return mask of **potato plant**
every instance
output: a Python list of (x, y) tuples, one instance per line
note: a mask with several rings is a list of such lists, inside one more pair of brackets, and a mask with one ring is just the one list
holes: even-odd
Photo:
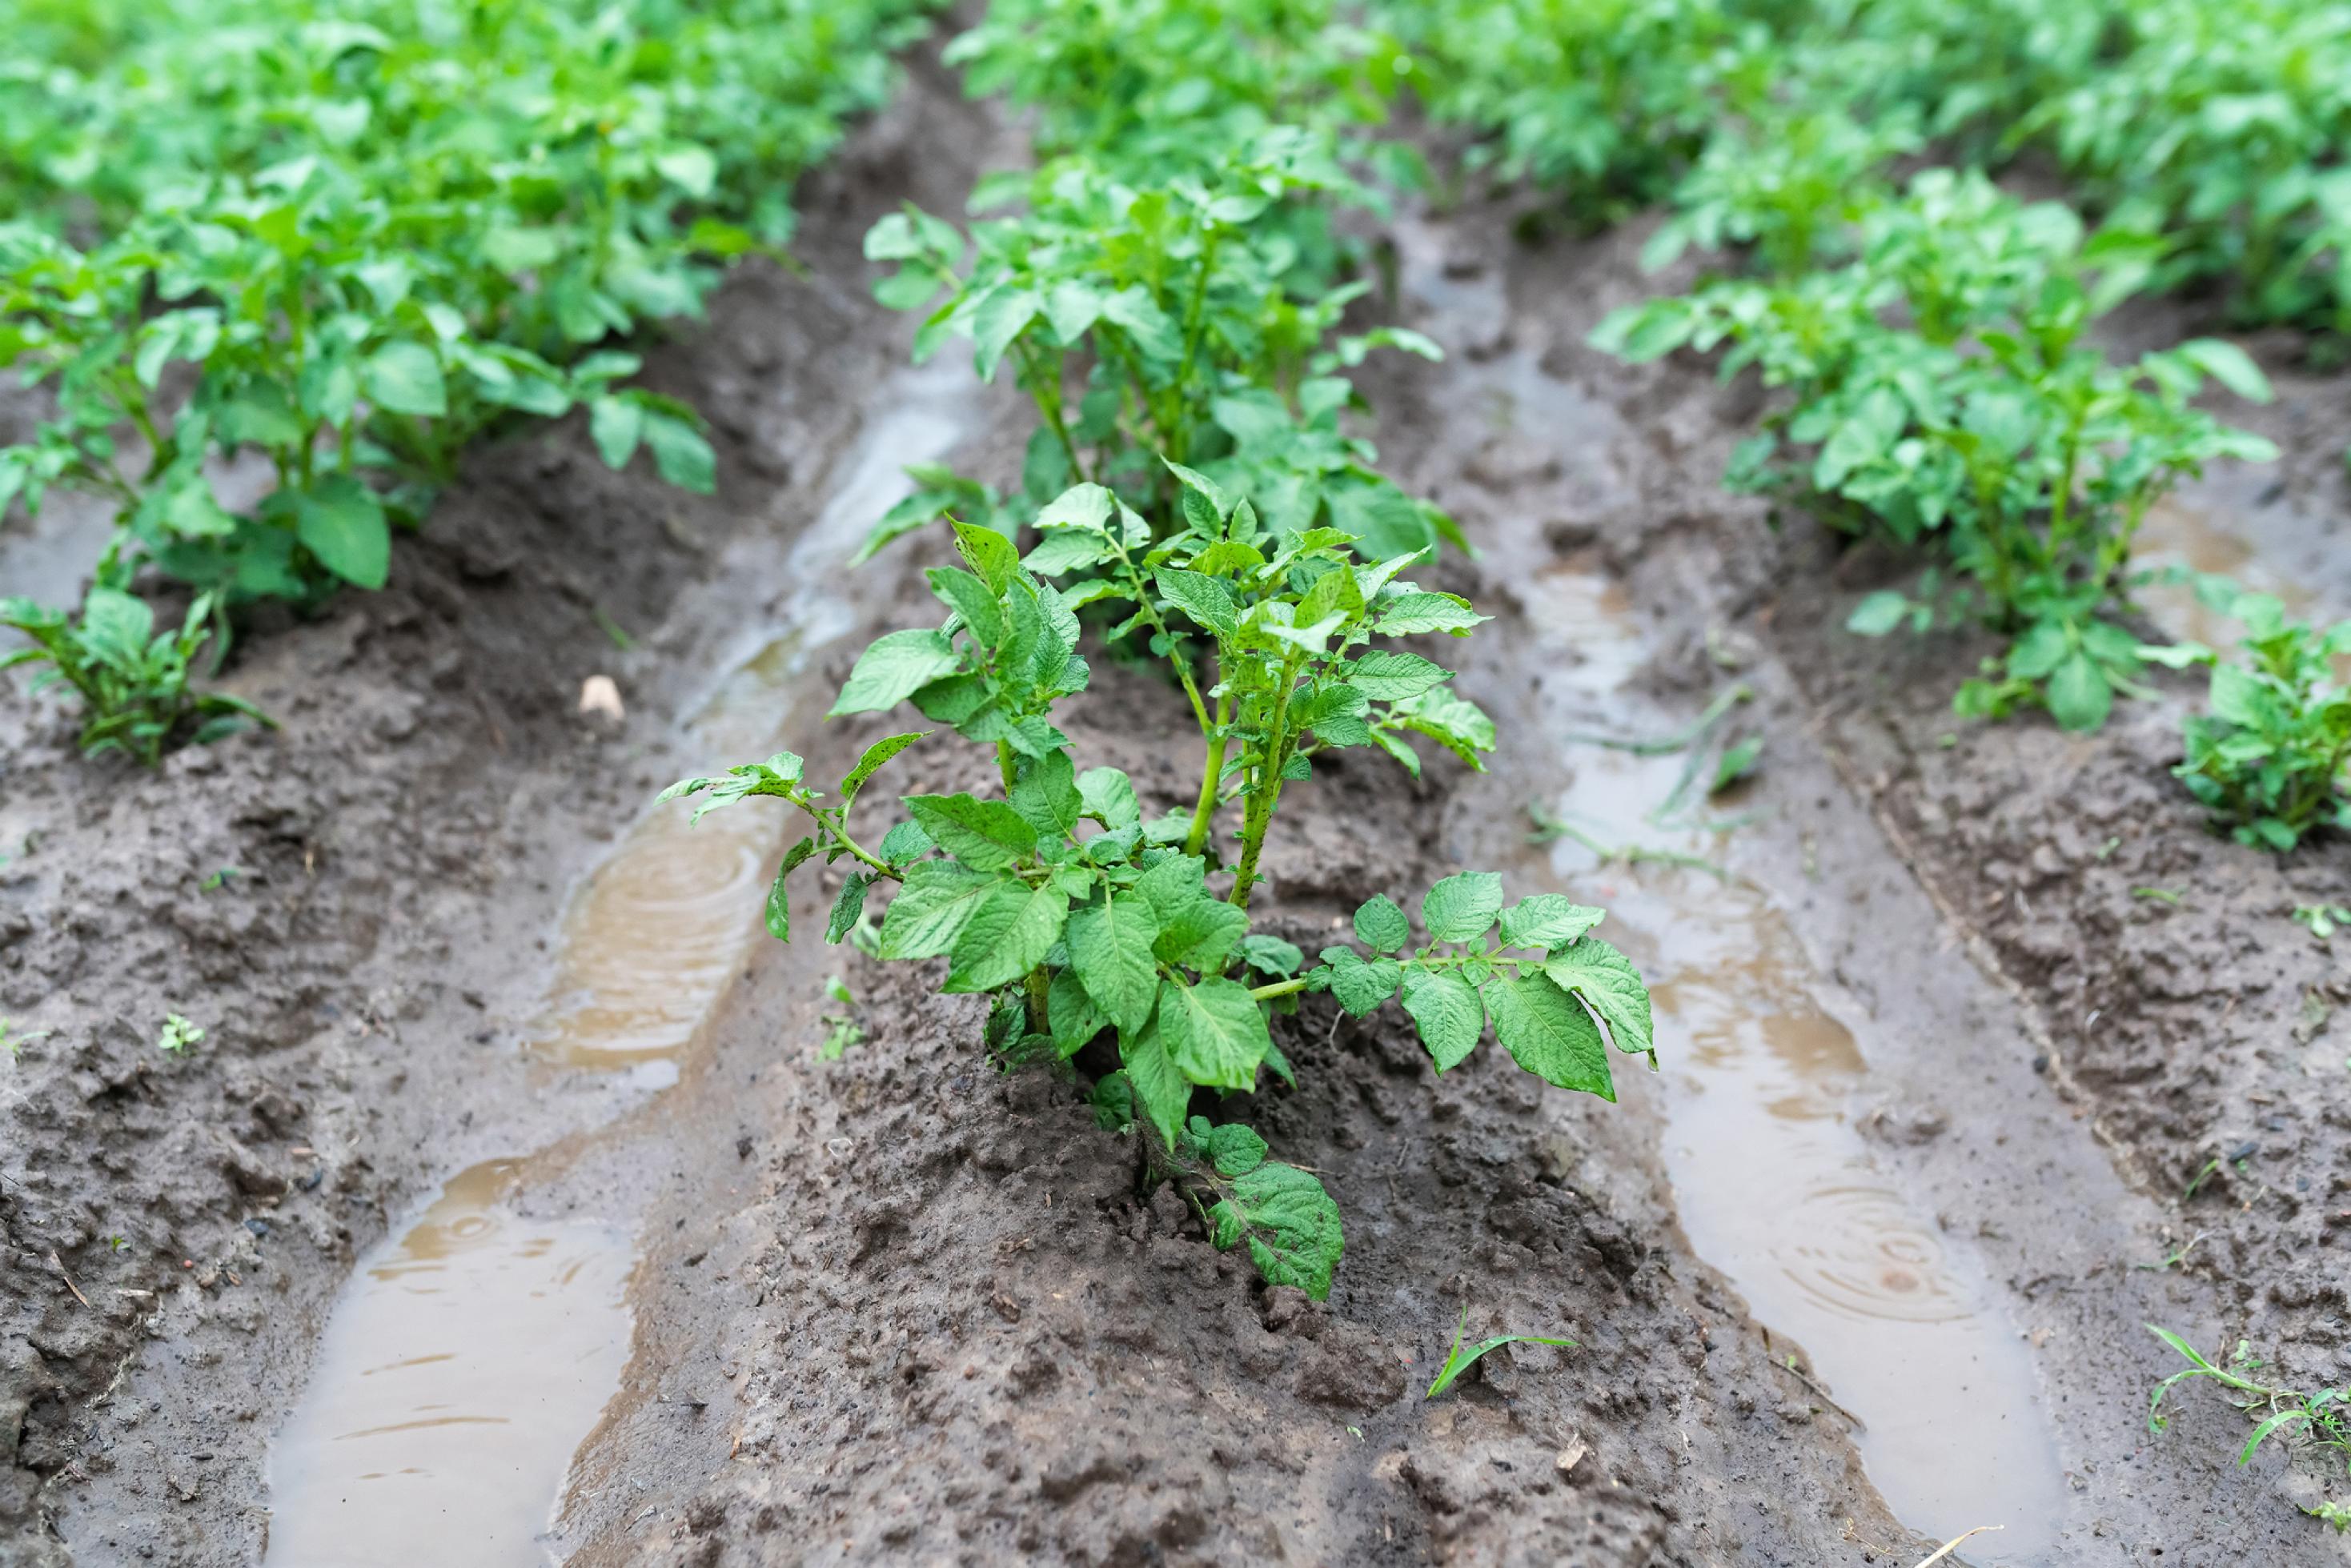
[(2184, 721), (2185, 758), (2175, 771), (2220, 826), (2245, 844), (2283, 852), (2294, 849), (2306, 833), (2324, 828), (2351, 829), (2351, 694), (2337, 674), (2337, 662), (2351, 654), (2351, 621), (2324, 631), (2287, 620), (2281, 601), (2269, 595), (2230, 591), (2224, 609), (2243, 624), (2243, 663), (2213, 660), (2206, 711)]
[[(1198, 473), (1170, 464), (1182, 490), (1182, 530), (1164, 539), (1110, 488), (1088, 482), (1063, 493), (1035, 519), (1040, 540), (1023, 559), (1010, 538), (974, 523), (952, 523), (961, 564), (929, 570), (946, 621), (885, 634), (859, 656), (832, 712), (885, 712), (904, 704), (993, 754), (998, 790), (904, 796), (905, 818), (871, 845), (852, 834), (849, 810), (877, 769), (935, 730), (905, 732), (873, 744), (829, 798), (812, 790), (793, 754), (676, 783), (664, 797), (702, 795), (695, 812), (762, 796), (778, 796), (812, 827), (783, 857), (767, 908), (769, 932), (789, 939), (789, 876), (814, 857), (851, 862), (826, 932), (836, 942), (856, 926), (873, 887), (893, 883), (875, 950), (883, 960), (946, 959), (944, 992), (996, 996), (987, 1042), (1003, 1062), (1068, 1061), (1102, 1036), (1114, 1040), (1118, 1064), (1092, 1090), (1105, 1124), (1144, 1128), (1153, 1176), (1176, 1179), (1201, 1203), (1219, 1248), (1245, 1241), (1265, 1279), (1325, 1295), (1343, 1246), (1336, 1208), (1311, 1173), (1270, 1161), (1248, 1129), (1193, 1115), (1194, 1091), (1255, 1092), (1261, 1071), (1293, 1078), (1267, 1023), (1267, 1009), (1326, 988), (1359, 1017), (1398, 997), (1440, 1072), (1459, 1064), (1491, 1024), (1517, 1061), (1552, 1083), (1614, 1098), (1607, 1050), (1652, 1051), (1647, 991), (1621, 953), (1588, 935), (1602, 913), (1543, 894), (1506, 906), (1499, 877), (1469, 872), (1439, 882), (1420, 904), (1428, 944), (1416, 950), (1403, 909), (1381, 897), (1358, 911), (1355, 928), (1371, 955), (1334, 946), (1311, 967), (1295, 946), (1250, 928), (1262, 853), (1286, 788), (1311, 778), (1315, 758), (1335, 748), (1376, 747), (1417, 772), (1412, 737), (1431, 738), (1472, 764), (1495, 743), (1490, 719), (1448, 689), (1449, 671), (1388, 643), (1407, 634), (1469, 632), (1481, 619), (1458, 596), (1424, 590), (1400, 579), (1420, 552), (1365, 559), (1337, 528), (1277, 529)], [(1112, 767), (1079, 769), (1052, 710), (1088, 685), (1078, 609), (1109, 603), (1171, 664), (1203, 737), (1199, 790), (1193, 809), (1146, 821), (1130, 779)], [(1228, 841), (1237, 852), (1227, 887), (1213, 889)]]
[(1977, 175), (1929, 169), (1900, 198), (1862, 214), (1851, 263), (1784, 279), (1725, 279), (1619, 311), (1601, 325), (1595, 342), (1631, 360), (1721, 348), (1726, 378), (1751, 368), (1786, 396), (1732, 458), (1732, 486), (1789, 497), (1838, 526), (1935, 549), (1940, 559), (1915, 595), (1884, 592), (1863, 602), (1851, 624), (1865, 634), (1975, 621), (2008, 635), (2009, 649), (1959, 695), (1961, 712), (1997, 716), (2022, 702), (2043, 706), (2068, 729), (2099, 728), (2118, 693), (2137, 692), (2146, 655), (2142, 639), (2119, 622), (2130, 547), (2149, 506), (2214, 457), (2273, 458), (2270, 443), (2226, 425), (2191, 402), (2209, 379), (2246, 398), (2267, 399), (2267, 382), (2240, 349), (2216, 340), (2194, 340), (2118, 366), (2084, 339), (2093, 320), (2145, 278), (2144, 249), (2126, 238), (2085, 238), (2079, 220), (2061, 204), (2020, 203)]

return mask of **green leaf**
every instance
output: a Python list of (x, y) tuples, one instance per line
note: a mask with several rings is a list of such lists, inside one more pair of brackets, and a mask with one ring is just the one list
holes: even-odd
[(1396, 994), (1403, 969), (1396, 960), (1383, 956), (1365, 961), (1348, 948), (1339, 947), (1324, 951), (1330, 991), (1349, 1015), (1359, 1019), (1369, 1015)]
[(2239, 346), (2218, 339), (2199, 338), (2179, 343), (2172, 352), (2196, 366), (2240, 397), (2256, 403), (2267, 403), (2273, 394), (2268, 380), (2252, 359)]
[(1081, 817), (1082, 803), (1067, 750), (1054, 748), (1040, 758), (1024, 759), (1009, 795), (1009, 804), (1036, 829), (1040, 841), (1062, 838), (1073, 831)]
[(1040, 316), (1043, 302), (1033, 290), (1000, 287), (981, 299), (972, 317), (976, 370), (983, 381), (991, 380), (1000, 358), (1029, 323)]
[(2101, 728), (2113, 706), (2113, 691), (2105, 674), (2087, 653), (2077, 650), (2062, 662), (2050, 675), (2047, 699), (2051, 714), (2064, 728), (2080, 734)]
[(1257, 1168), (1264, 1163), (1268, 1150), (1267, 1143), (1248, 1126), (1236, 1123), (1218, 1125), (1210, 1129), (1205, 1140), (1207, 1158), (1218, 1176), (1230, 1179), (1239, 1177)]
[(943, 991), (951, 994), (990, 991), (1019, 980), (1040, 963), (1062, 936), (1069, 907), (1069, 895), (1050, 883), (1034, 887), (1008, 880), (999, 882), (972, 913), (956, 939)]
[(1240, 951), (1246, 962), (1259, 972), (1281, 978), (1290, 978), (1297, 976), (1304, 962), (1304, 954), (1296, 945), (1268, 934), (1254, 933), (1243, 937)]
[(1457, 1065), (1472, 1052), (1483, 1032), (1486, 1020), (1484, 1006), (1476, 990), (1456, 972), (1407, 969), (1403, 976), (1402, 1006), (1414, 1019), (1420, 1038), (1441, 1072)]
[(389, 524), (381, 500), (363, 482), (349, 475), (334, 474), (319, 480), (296, 501), (297, 537), (323, 567), (346, 581), (365, 589), (381, 589), (388, 576), (390, 544)]
[(1254, 1263), (1268, 1284), (1298, 1287), (1316, 1301), (1327, 1299), (1334, 1271), (1344, 1251), (1338, 1207), (1313, 1176), (1290, 1166), (1267, 1162), (1233, 1181), (1230, 1197), (1211, 1209), (1212, 1239), (1221, 1250), (1245, 1239)]
[(1605, 1044), (1599, 1029), (1586, 1010), (1544, 974), (1510, 977), (1497, 975), (1485, 984), (1484, 998), (1492, 1013), (1498, 1040), (1522, 1068), (1555, 1086), (1594, 1094), (1610, 1102), (1615, 1099)]
[(836, 945), (845, 938), (857, 925), (862, 916), (866, 895), (876, 878), (867, 873), (852, 873), (845, 880), (829, 917), (825, 942)]
[(1603, 909), (1582, 905), (1559, 894), (1534, 894), (1502, 911), (1499, 919), (1502, 944), (1509, 947), (1543, 949), (1563, 946), (1577, 940), (1602, 922), (1605, 913)]
[(1238, 632), (1238, 613), (1229, 589), (1223, 580), (1201, 573), (1165, 567), (1156, 573), (1155, 581), (1161, 595), (1184, 612), (1194, 622), (1220, 636), (1230, 637)]
[(958, 551), (996, 596), (1002, 596), (1020, 570), (1018, 549), (1010, 539), (994, 529), (957, 520), (951, 521)]
[(1258, 1067), (1271, 1042), (1261, 1008), (1237, 981), (1213, 977), (1192, 986), (1162, 981), (1156, 1026), (1175, 1063), (1194, 1084), (1238, 1090), (1254, 1090)]
[(1192, 1088), (1166, 1049), (1155, 1019), (1133, 1034), (1121, 1034), (1121, 1061), (1138, 1105), (1169, 1148), (1176, 1148), (1186, 1116)]
[(1353, 917), (1353, 928), (1359, 939), (1378, 953), (1399, 953), (1409, 944), (1411, 936), (1408, 920), (1400, 906), (1384, 894), (1377, 894), (1359, 907)]
[(1210, 973), (1218, 972), (1248, 932), (1249, 920), (1245, 911), (1203, 894), (1199, 898), (1175, 904), (1162, 918), (1154, 950), (1159, 960)]
[(935, 846), (926, 832), (911, 821), (896, 823), (885, 834), (876, 852), (880, 859), (893, 866), (904, 866), (929, 853)]
[(873, 743), (866, 748), (856, 764), (841, 782), (839, 792), (841, 803), (845, 805), (855, 798), (865, 783), (884, 765), (901, 752), (932, 732), (923, 731), (892, 735)]
[(1107, 829), (1114, 830), (1139, 825), (1141, 819), (1140, 805), (1129, 777), (1118, 768), (1104, 767), (1089, 769), (1077, 777), (1077, 785), (1085, 813), (1097, 818)]
[(1116, 892), (1098, 904), (1074, 911), (1067, 928), (1071, 967), (1096, 1005), (1123, 1032), (1138, 1031), (1148, 1019), (1158, 997), (1158, 979), (1152, 949), (1159, 929), (1148, 899), (1136, 892)]
[(1111, 1073), (1096, 1082), (1088, 1096), (1098, 1127), (1105, 1131), (1123, 1134), (1134, 1122), (1135, 1096), (1127, 1073), (1122, 1070)]
[(1425, 1395), (1425, 1399), (1433, 1399), (1442, 1395), (1471, 1366), (1487, 1354), (1508, 1344), (1518, 1343), (1537, 1343), (1562, 1348), (1574, 1348), (1577, 1343), (1571, 1338), (1514, 1333), (1496, 1335), (1465, 1350), (1461, 1343), (1465, 1334), (1468, 1310), (1465, 1303), (1453, 1343), (1443, 1364)]
[(1604, 940), (1588, 937), (1547, 960), (1542, 970), (1561, 989), (1575, 994), (1607, 1028), (1617, 1050), (1629, 1053), (1655, 1053), (1651, 997), (1637, 970), (1623, 953)]
[(1502, 880), (1497, 873), (1471, 872), (1450, 876), (1435, 884), (1424, 897), (1421, 907), (1423, 923), (1433, 939), (1463, 943), (1476, 941), (1495, 925), (1503, 902)]
[(694, 423), (658, 410), (648, 412), (643, 434), (660, 475), (668, 483), (695, 494), (712, 495), (716, 488), (716, 457), (712, 446)]
[(1899, 626), (1909, 612), (1909, 599), (1897, 591), (1878, 591), (1865, 596), (1846, 619), (1845, 630), (1857, 634), (1874, 637), (1887, 634)]
[(437, 418), (447, 413), (446, 392), (441, 364), (430, 347), (416, 341), (392, 341), (379, 348), (365, 362), (361, 379), (368, 399), (378, 407), (393, 413)]
[(913, 818), (939, 847), (967, 865), (983, 870), (1005, 869), (1036, 850), (1038, 838), (1035, 828), (1006, 801), (978, 800), (967, 794), (908, 796), (903, 800)]
[(1413, 698), (1449, 679), (1451, 673), (1416, 654), (1399, 651), (1375, 650), (1360, 655), (1348, 668), (1345, 680), (1373, 700), (1400, 702)]
[[(1089, 1044), (1109, 1022), (1074, 970), (1065, 967), (1055, 974), (1049, 988), (1048, 1012), (1050, 1032), (1061, 1059), (1066, 1060)], [(1071, 930), (1074, 933), (1076, 918), (1073, 915)]]
[(949, 862), (925, 860), (908, 865), (903, 885), (887, 908), (880, 933), (879, 954), (883, 959), (919, 959), (949, 953), (979, 906), (1002, 882), (998, 878)]
[(837, 716), (887, 710), (933, 682), (957, 672), (961, 663), (958, 653), (937, 631), (912, 629), (886, 633), (862, 652), (829, 715)]
[(1116, 504), (1113, 493), (1100, 484), (1081, 483), (1066, 489), (1040, 511), (1034, 523), (1039, 529), (1072, 528), (1099, 533), (1104, 531)]
[(817, 846), (813, 837), (802, 837), (787, 852), (773, 880), (765, 905), (764, 917), (767, 930), (777, 941), (789, 944), (789, 918), (787, 880), (789, 874), (813, 854)]

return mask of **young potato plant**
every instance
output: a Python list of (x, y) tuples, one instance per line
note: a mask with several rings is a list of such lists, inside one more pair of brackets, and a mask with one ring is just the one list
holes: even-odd
[(1929, 170), (1901, 202), (1865, 217), (1855, 262), (1787, 281), (1728, 280), (1619, 311), (1602, 324), (1594, 341), (1635, 361), (1730, 345), (1720, 368), (1727, 378), (1752, 367), (1788, 396), (1733, 456), (1731, 486), (1786, 497), (1839, 527), (1938, 553), (1917, 595), (1883, 592), (1862, 601), (1849, 625), (1865, 635), (1973, 621), (2009, 634), (2010, 649), (1958, 695), (1960, 712), (1997, 716), (2025, 702), (2044, 706), (2068, 729), (2099, 728), (2118, 692), (2135, 695), (2147, 653), (2138, 638), (2118, 623), (2130, 547), (2150, 505), (2215, 456), (2267, 460), (2275, 448), (2191, 405), (2208, 378), (2247, 398), (2267, 398), (2266, 382), (2240, 349), (2199, 339), (2117, 367), (2083, 340), (2094, 318), (2145, 278), (2146, 247), (2127, 235), (2084, 242), (2078, 219), (2054, 204), (2021, 204), (1977, 177)]
[[(2214, 662), (2206, 712), (2184, 720), (2186, 758), (2175, 771), (2216, 822), (2247, 845), (2290, 852), (2306, 833), (2325, 828), (2351, 829), (2351, 693), (2337, 675), (2337, 662), (2351, 654), (2351, 621), (2324, 631), (2287, 620), (2281, 601), (2264, 593), (2236, 593), (2225, 608), (2243, 627), (2244, 663)], [(2211, 657), (2200, 648), (2190, 656)]]
[(0, 671), (21, 665), (48, 665), (32, 689), (62, 684), (76, 692), (83, 706), (80, 746), (91, 755), (120, 751), (152, 768), (159, 765), (164, 750), (177, 738), (214, 739), (254, 721), (275, 727), (275, 721), (244, 699), (226, 693), (191, 691), (188, 666), (208, 637), (212, 605), (208, 595), (196, 597), (178, 631), (155, 632), (152, 609), (141, 599), (100, 585), (90, 590), (77, 618), (19, 596), (0, 601), (0, 624), (26, 635), (33, 645), (0, 653)]
[(918, 309), (942, 296), (915, 338), (918, 361), (958, 335), (972, 340), (975, 369), (987, 381), (1008, 364), (1040, 417), (1028, 449), (1021, 496), (1008, 499), (935, 476), (876, 526), (866, 554), (957, 507), (1013, 528), (1073, 481), (1116, 486), (1162, 535), (1177, 524), (1178, 488), (1152, 454), (1194, 467), (1253, 497), (1270, 524), (1303, 530), (1317, 512), (1386, 555), (1460, 538), (1449, 518), (1375, 473), (1371, 445), (1341, 432), (1340, 413), (1361, 402), (1340, 371), (1384, 346), (1437, 357), (1433, 343), (1395, 328), (1334, 339), (1343, 310), (1369, 284), (1332, 284), (1338, 256), (1328, 223), (1331, 204), (1370, 204), (1327, 133), (1277, 126), (1229, 145), (1201, 172), (1139, 187), (1116, 161), (1067, 158), (1036, 173), (1018, 215), (976, 225), (972, 244), (946, 222), (912, 209), (882, 220), (867, 237), (866, 255), (898, 266), (875, 289), (885, 304)]
[[(873, 886), (895, 883), (873, 950), (883, 960), (946, 959), (945, 993), (994, 995), (986, 1043), (1002, 1062), (1067, 1062), (1103, 1035), (1114, 1040), (1118, 1064), (1092, 1092), (1105, 1125), (1143, 1129), (1152, 1179), (1175, 1179), (1200, 1207), (1217, 1246), (1247, 1245), (1264, 1278), (1324, 1296), (1343, 1248), (1336, 1207), (1311, 1172), (1269, 1160), (1253, 1132), (1192, 1113), (1196, 1090), (1254, 1092), (1262, 1071), (1295, 1081), (1266, 1019), (1303, 993), (1330, 989), (1359, 1018), (1399, 994), (1440, 1071), (1459, 1064), (1492, 1019), (1502, 1043), (1529, 1070), (1561, 1086), (1612, 1096), (1604, 1042), (1649, 1051), (1647, 993), (1619, 954), (1586, 936), (1601, 913), (1541, 895), (1505, 909), (1499, 877), (1470, 873), (1438, 883), (1421, 904), (1431, 943), (1413, 953), (1404, 912), (1383, 897), (1357, 916), (1372, 957), (1337, 947), (1311, 968), (1295, 946), (1250, 928), (1260, 859), (1285, 787), (1311, 777), (1313, 758), (1335, 747), (1375, 747), (1417, 769), (1406, 735), (1432, 737), (1473, 763), (1494, 744), (1490, 720), (1447, 689), (1448, 671), (1382, 642), (1432, 631), (1465, 635), (1481, 620), (1462, 600), (1398, 580), (1417, 553), (1365, 561), (1338, 529), (1277, 532), (1198, 473), (1174, 464), (1184, 529), (1158, 542), (1142, 516), (1098, 483), (1072, 486), (1038, 517), (1040, 541), (1024, 561), (1009, 538), (973, 523), (952, 523), (963, 566), (932, 569), (930, 585), (948, 612), (942, 625), (888, 632), (859, 656), (832, 712), (885, 712), (904, 703), (994, 754), (998, 791), (904, 796), (904, 819), (871, 846), (852, 834), (851, 807), (879, 768), (934, 730), (898, 734), (872, 745), (829, 799), (812, 790), (795, 755), (678, 782), (663, 798), (702, 795), (695, 811), (772, 795), (806, 815), (813, 830), (785, 853), (767, 907), (769, 932), (789, 939), (788, 876), (815, 856), (852, 862), (826, 932), (836, 942), (858, 926)], [(1076, 611), (1091, 601), (1124, 604), (1127, 625), (1173, 664), (1202, 735), (1201, 784), (1194, 810), (1145, 821), (1131, 779), (1111, 767), (1078, 769), (1052, 709), (1089, 684)], [(1224, 891), (1217, 823), (1238, 806), (1238, 858)], [(1066, 593), (1051, 577), (1092, 572)]]

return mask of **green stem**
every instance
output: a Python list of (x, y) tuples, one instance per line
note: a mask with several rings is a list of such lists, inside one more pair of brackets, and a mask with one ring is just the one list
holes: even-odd
[(1311, 980), (1307, 977), (1299, 977), (1252, 988), (1249, 993), (1252, 999), (1261, 1001), (1301, 992), (1308, 989)]
[(1022, 360), (1024, 378), (1028, 381), (1032, 398), (1064, 451), (1075, 476), (1081, 482), (1091, 482), (1086, 468), (1066, 423), (1062, 407), (1062, 391), (1058, 364), (1050, 377), (1040, 367), (1041, 354), (1024, 340), (1016, 344)]
[(1188, 855), (1202, 854), (1211, 831), (1227, 752), (1230, 699), (1228, 695), (1218, 699), (1215, 727), (1208, 734), (1201, 785), (1184, 852)]
[(1024, 981), (1025, 998), (1030, 1032), (1038, 1034), (1050, 1033), (1048, 1004), (1050, 984), (1045, 968), (1040, 967), (1030, 970)]
[(1000, 774), (1008, 796), (1015, 785), (1016, 767), (1013, 751), (1008, 741), (998, 740), (996, 744)]
[(1248, 909), (1265, 837), (1278, 801), (1292, 739), (1288, 730), (1287, 716), (1290, 697), (1295, 686), (1296, 663), (1285, 659), (1279, 681), (1279, 689), (1266, 737), (1265, 750), (1258, 768), (1256, 786), (1249, 791), (1243, 834), (1243, 850), (1229, 903), (1238, 908)]

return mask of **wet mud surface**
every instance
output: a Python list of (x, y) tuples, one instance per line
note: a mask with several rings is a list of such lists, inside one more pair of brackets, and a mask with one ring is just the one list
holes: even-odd
[[(1745, 404), (1687, 362), (1628, 371), (1581, 346), (1605, 308), (1642, 293), (1637, 233), (1522, 246), (1501, 204), (1397, 221), (1398, 314), (1450, 351), (1369, 379), (1385, 465), (1458, 516), (1482, 553), (1431, 570), (1499, 617), (1471, 643), (1431, 649), (1503, 726), (1491, 774), (1345, 757), (1287, 796), (1269, 925), (1311, 949), (1362, 899), (1474, 865), (1598, 904), (1657, 986), (1662, 1073), (1620, 1072), (1618, 1106), (1545, 1091), (1489, 1048), (1440, 1080), (1399, 1019), (1349, 1020), (1319, 998), (1277, 1026), (1302, 1084), (1232, 1108), (1322, 1177), (1345, 1214), (1349, 1249), (1329, 1303), (1265, 1289), (1169, 1195), (1139, 1197), (1132, 1149), (1096, 1129), (1076, 1085), (986, 1066), (977, 1003), (810, 940), (780, 949), (757, 925), (778, 818), (647, 810), (669, 778), (787, 745), (837, 774), (878, 729), (817, 718), (864, 636), (927, 617), (916, 540), (853, 574), (835, 571), (908, 462), (944, 455), (1001, 480), (1018, 465), (1019, 413), (954, 365), (903, 371), (905, 327), (865, 300), (857, 236), (904, 193), (945, 207), (1008, 137), (929, 72), (806, 193), (805, 276), (749, 272), (653, 365), (718, 420), (726, 480), (708, 503), (603, 470), (570, 428), (483, 451), (381, 593), (251, 638), (234, 678), (288, 730), (179, 757), (154, 780), (77, 760), (55, 721), (0, 707), (0, 1010), (30, 1040), (0, 1071), (0, 1563), (308, 1563), (413, 1526), (395, 1562), (697, 1564), (898, 1561), (1909, 1563), (1970, 1526), (1999, 1523), (1946, 1563), (2335, 1562), (2340, 1547), (2292, 1506), (2315, 1481), (2278, 1454), (2236, 1469), (2237, 1414), (2192, 1395), (2169, 1433), (2146, 1434), (2145, 1389), (2171, 1366), (2139, 1322), (2262, 1343), (2296, 1378), (2342, 1377), (2351, 1212), (2342, 959), (2285, 917), (2346, 887), (2340, 845), (2276, 862), (2204, 834), (2172, 780), (2179, 706), (2146, 704), (2087, 743), (2035, 722), (1957, 726), (1947, 695), (1980, 651), (1957, 642), (1858, 645), (1835, 630), (1853, 597), (1904, 570), (1725, 497), (1715, 483)], [(2286, 375), (2267, 429), (2290, 448), (2282, 489), (2221, 476), (2192, 496), (2165, 549), (2266, 564), (2340, 611), (2341, 421), (2328, 382)], [(1197, 758), (1169, 692), (1106, 661), (1067, 726), (1084, 760), (1128, 768), (1152, 812), (1189, 801)], [(1719, 800), (1661, 813), (1689, 760), (1593, 743), (1682, 729), (1734, 683), (1752, 690), (1725, 723), (1764, 742), (1756, 777)], [(1471, 1335), (1519, 1329), (1579, 1341), (1497, 1352), (1445, 1400), (1420, 1398), (1465, 1309)], [(973, 787), (947, 748), (900, 760), (900, 789)], [(185, 1057), (154, 1049), (165, 1010), (210, 1031)], [(575, 711), (590, 674), (617, 681), (624, 720)], [(1531, 804), (1583, 832), (1531, 844)], [(819, 1054), (836, 1017), (864, 1033), (837, 1061)]]

